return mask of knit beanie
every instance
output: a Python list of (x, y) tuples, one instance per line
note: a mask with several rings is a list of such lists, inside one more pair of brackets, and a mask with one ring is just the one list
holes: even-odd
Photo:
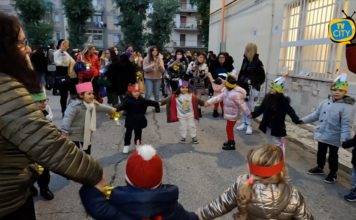
[(160, 186), (162, 182), (163, 172), (163, 164), (162, 160), (158, 154), (157, 154), (155, 149), (150, 145), (141, 145), (129, 156), (126, 167), (126, 181), (131, 185), (140, 188), (148, 189), (152, 189), (156, 188)]

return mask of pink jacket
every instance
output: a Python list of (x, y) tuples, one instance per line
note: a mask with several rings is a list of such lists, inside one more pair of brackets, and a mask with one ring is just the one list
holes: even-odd
[(246, 91), (242, 88), (237, 86), (236, 88), (230, 91), (224, 88), (222, 91), (222, 93), (208, 100), (207, 102), (210, 106), (210, 104), (218, 103), (222, 101), (224, 102), (224, 118), (228, 120), (234, 121), (238, 120), (240, 115), (241, 115), (242, 111), (250, 115), (250, 111), (247, 106), (245, 101), (246, 95)]
[(214, 91), (214, 94), (215, 96), (221, 94), (221, 93), (223, 89), (224, 88), (225, 88), (224, 84), (223, 83), (219, 85), (214, 83), (215, 82), (210, 83), (212, 84), (212, 87)]

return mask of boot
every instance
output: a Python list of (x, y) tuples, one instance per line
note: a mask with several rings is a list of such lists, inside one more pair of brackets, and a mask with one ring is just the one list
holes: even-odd
[(43, 190), (41, 187), (40, 191), (40, 195), (46, 200), (52, 200), (54, 198), (54, 194), (47, 188), (43, 188)]
[(227, 146), (223, 146), (222, 149), (225, 150), (235, 150), (236, 149), (235, 146), (235, 141), (228, 141), (228, 145)]
[(219, 111), (215, 110), (213, 112), (213, 117), (216, 118), (219, 116), (218, 112)]

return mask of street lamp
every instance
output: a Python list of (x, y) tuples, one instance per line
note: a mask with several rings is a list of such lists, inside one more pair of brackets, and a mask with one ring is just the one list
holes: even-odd
[(224, 28), (225, 24), (225, 0), (221, 0), (221, 33), (220, 48), (220, 52), (225, 52), (226, 50), (225, 33), (225, 26)]

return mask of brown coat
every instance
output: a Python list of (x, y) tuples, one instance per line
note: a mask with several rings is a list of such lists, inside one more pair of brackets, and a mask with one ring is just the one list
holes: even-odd
[(30, 194), (29, 189), (33, 182), (33, 174), (29, 167), (35, 162), (49, 169), (54, 172), (84, 184), (93, 185), (97, 184), (100, 180), (103, 172), (101, 166), (89, 156), (77, 148), (74, 143), (63, 137), (56, 127), (44, 117), (43, 113), (38, 109), (28, 91), (23, 85), (13, 78), (0, 72), (0, 218), (15, 211), (22, 205), (23, 205)]

